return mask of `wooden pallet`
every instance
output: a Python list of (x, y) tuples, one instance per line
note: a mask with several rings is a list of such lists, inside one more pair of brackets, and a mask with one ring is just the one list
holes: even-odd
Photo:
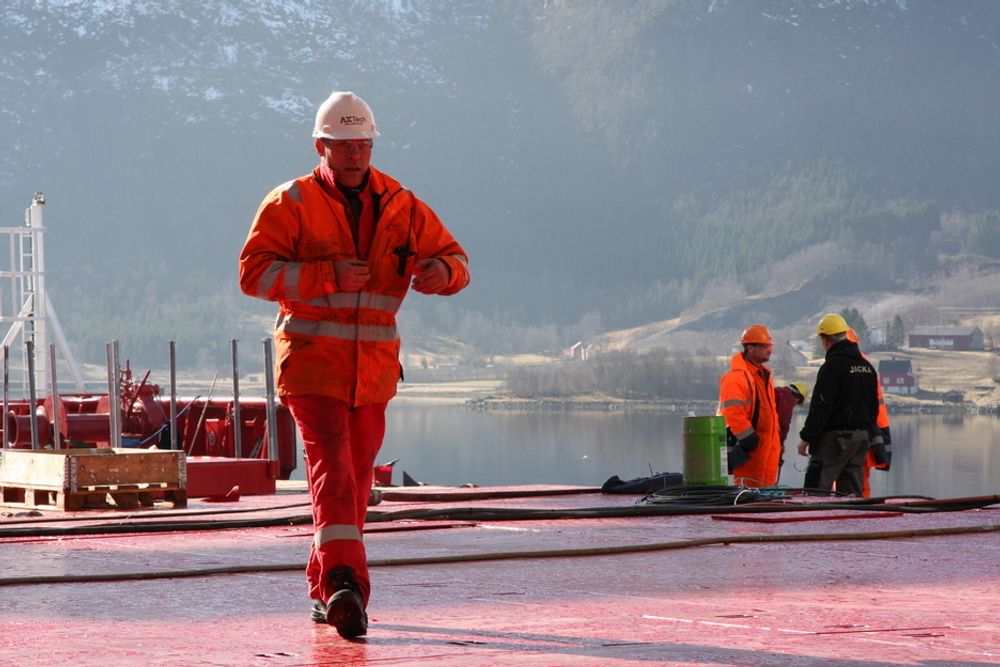
[(0, 504), (9, 507), (73, 511), (89, 509), (137, 509), (141, 507), (152, 507), (157, 500), (168, 502), (175, 508), (187, 507), (187, 495), (185, 490), (157, 485), (134, 487), (113, 486), (109, 487), (89, 487), (76, 492), (4, 484), (0, 484)]
[(75, 510), (98, 508), (134, 509), (143, 506), (152, 506), (154, 501), (161, 498), (176, 507), (185, 507), (187, 502), (185, 456), (181, 451), (115, 449), (83, 449), (34, 451), (5, 449), (0, 456), (0, 504), (21, 508)]

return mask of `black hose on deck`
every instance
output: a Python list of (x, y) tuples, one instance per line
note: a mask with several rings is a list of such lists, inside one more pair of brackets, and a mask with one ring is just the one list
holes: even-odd
[(0, 532), (7, 526), (55, 523), (77, 523), (92, 522), (98, 519), (110, 521), (115, 520), (119, 521), (152, 520), (177, 517), (238, 514), (271, 511), (304, 507), (310, 507), (311, 502), (301, 502), (265, 507), (248, 507), (193, 510), (158, 510), (154, 509), (135, 512), (101, 513), (98, 517), (93, 516), (77, 515), (62, 517), (44, 517), (18, 518), (7, 520), (0, 520)]
[[(369, 511), (367, 523), (375, 523), (402, 520), (457, 520), (478, 522), (616, 518), (741, 513), (805, 512), (823, 510), (851, 510), (877, 512), (887, 511), (917, 514), (977, 509), (1000, 503), (1000, 495), (967, 498), (915, 500), (901, 503), (867, 502), (873, 499), (844, 499), (836, 502), (800, 503), (761, 502), (734, 505), (713, 505), (682, 503), (653, 504), (573, 509), (545, 509), (462, 507), (384, 511)], [(313, 520), (310, 514), (302, 514), (267, 518), (196, 521), (149, 521), (113, 522), (80, 526), (54, 527), (36, 527), (28, 526), (0, 529), (0, 538), (18, 538), (75, 535), (129, 534), (238, 529), (281, 526), (308, 525)]]
[(913, 505), (906, 503), (871, 503), (829, 502), (804, 504), (796, 503), (751, 503), (733, 506), (684, 504), (650, 505), (641, 505), (576, 509), (522, 509), (466, 507), (398, 510), (369, 513), (368, 522), (403, 520), (432, 520), (499, 521), (541, 520), (638, 517), (643, 516), (670, 516), (735, 513), (802, 512), (825, 510), (848, 510), (921, 514), (982, 508), (1000, 502), (1000, 496), (977, 498), (955, 499), (959, 502), (941, 501), (919, 501), (928, 504)]
[[(391, 567), (519, 559), (558, 558), (612, 555), (649, 552), (714, 545), (833, 541), (848, 541), (890, 539), (996, 533), (1000, 532), (1000, 525), (970, 526), (845, 534), (841, 533), (759, 535), (722, 536), (666, 542), (633, 544), (584, 548), (502, 552), (489, 552), (389, 559), (373, 559), (368, 562), (369, 567)], [(103, 582), (198, 577), (214, 575), (304, 570), (306, 563), (266, 564), (178, 570), (82, 575), (46, 575), (0, 578), (0, 587), (26, 585)]]
[(105, 523), (80, 526), (61, 526), (33, 528), (29, 526), (0, 529), (0, 538), (18, 538), (83, 535), (131, 534), (222, 530), (261, 527), (288, 526), (311, 524), (312, 520), (311, 514), (303, 514), (268, 518), (197, 521), (140, 521)]

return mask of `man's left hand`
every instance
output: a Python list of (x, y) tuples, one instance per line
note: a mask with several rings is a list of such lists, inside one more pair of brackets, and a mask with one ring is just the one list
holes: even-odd
[(444, 261), (436, 258), (429, 258), (416, 263), (414, 269), (416, 275), (412, 285), (413, 289), (424, 294), (437, 294), (446, 289), (450, 281), (450, 272)]
[(803, 456), (807, 456), (808, 447), (808, 443), (800, 439), (798, 446), (798, 453)]

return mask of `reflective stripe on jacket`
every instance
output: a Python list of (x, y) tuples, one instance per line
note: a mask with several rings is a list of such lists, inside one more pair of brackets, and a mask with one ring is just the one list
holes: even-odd
[(455, 294), (469, 283), (466, 253), (427, 205), (390, 177), (370, 167), (369, 187), (379, 200), (379, 213), (367, 262), (371, 277), (360, 292), (338, 292), (333, 267), (335, 261), (358, 258), (345, 201), (334, 198), (324, 190), (313, 173), (281, 185), (262, 200), (239, 259), (240, 286), (245, 294), (278, 303), (279, 311), (274, 330), (278, 395), (313, 394), (332, 396), (352, 405), (386, 402), (394, 395), (402, 372), (398, 359), (400, 344), (395, 317), (409, 288), (415, 264), (422, 259), (439, 258), (449, 267), (450, 282), (443, 294)]

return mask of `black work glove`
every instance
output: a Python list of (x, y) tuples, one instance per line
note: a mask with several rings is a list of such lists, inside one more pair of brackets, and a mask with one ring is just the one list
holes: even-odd
[(759, 445), (760, 439), (756, 432), (755, 432), (738, 441), (739, 446), (747, 453), (753, 452)]
[[(884, 440), (883, 436), (880, 435), (875, 437), (871, 445), (876, 468), (882, 470), (889, 470), (891, 465), (892, 451), (891, 445), (888, 441)], [(883, 429), (884, 432), (889, 429)]]
[(735, 446), (727, 448), (728, 462), (728, 470), (729, 474), (733, 474), (736, 468), (744, 464), (750, 460), (750, 456), (747, 452), (741, 445), (738, 444)]

